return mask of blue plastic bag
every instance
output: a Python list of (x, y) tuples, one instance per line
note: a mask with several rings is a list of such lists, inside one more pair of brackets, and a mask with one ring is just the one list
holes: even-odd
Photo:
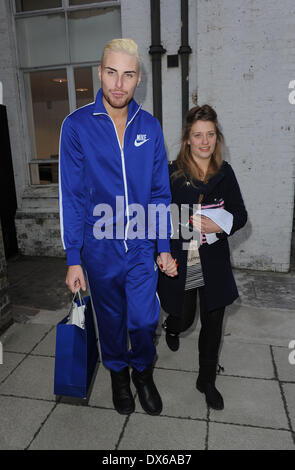
[[(72, 324), (68, 324), (70, 313), (57, 325), (56, 338), (55, 365), (54, 380), (54, 394), (83, 398), (87, 398), (87, 395), (99, 357), (97, 340), (91, 301), (90, 297), (85, 297), (83, 301), (85, 305), (85, 327), (84, 329)], [(78, 299), (77, 305), (81, 305)]]

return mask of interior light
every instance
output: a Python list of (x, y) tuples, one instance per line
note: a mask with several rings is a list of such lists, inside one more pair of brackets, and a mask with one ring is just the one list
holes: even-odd
[(67, 79), (65, 78), (53, 78), (52, 81), (56, 83), (63, 83), (67, 82)]

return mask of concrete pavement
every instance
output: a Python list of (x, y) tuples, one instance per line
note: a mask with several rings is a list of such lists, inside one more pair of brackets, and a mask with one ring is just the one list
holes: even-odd
[(0, 408), (1, 412), (0, 449), (74, 449), (133, 450), (264, 449), (295, 449), (295, 365), (289, 363), (292, 351), (289, 347), (290, 340), (295, 340), (295, 273), (284, 274), (234, 270), (241, 297), (234, 305), (228, 307), (224, 324), (224, 334), (219, 363), (225, 368), (217, 377), (217, 386), (224, 398), (225, 409), (221, 411), (207, 409), (204, 396), (195, 389), (198, 367), (197, 356), (198, 320), (188, 333), (182, 334), (180, 349), (174, 353), (168, 350), (162, 330), (158, 327), (157, 344), (158, 357), (153, 375), (163, 400), (163, 413), (154, 418), (144, 413), (136, 396), (136, 412), (127, 417), (117, 414), (112, 405), (109, 373), (100, 362), (88, 401), (66, 398), (56, 398), (53, 392), (53, 383), (56, 323), (66, 315), (71, 297), (64, 286), (65, 263), (63, 259), (19, 257), (9, 262), (8, 271), (11, 298), (16, 321), (0, 338), (4, 351), (3, 363), (0, 367)]

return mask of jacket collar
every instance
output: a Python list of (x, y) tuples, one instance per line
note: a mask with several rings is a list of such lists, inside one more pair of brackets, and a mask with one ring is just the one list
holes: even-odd
[(223, 161), (221, 166), (220, 169), (217, 174), (213, 175), (208, 181), (206, 184), (199, 180), (194, 180), (194, 182), (196, 186), (204, 196), (209, 195), (214, 189), (217, 184), (224, 178), (225, 174), (226, 163), (227, 162)]
[[(108, 114), (105, 107), (103, 103), (103, 98), (102, 89), (100, 88), (97, 94), (94, 106), (94, 110), (93, 115), (106, 114)], [(128, 112), (127, 123), (131, 121), (135, 116), (142, 106), (137, 104), (135, 100), (133, 99), (129, 102), (128, 107)]]

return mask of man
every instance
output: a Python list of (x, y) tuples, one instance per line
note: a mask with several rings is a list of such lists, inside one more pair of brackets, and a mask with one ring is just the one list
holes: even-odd
[[(72, 292), (77, 288), (87, 289), (81, 264), (87, 273), (92, 300), (97, 316), (100, 343), (103, 364), (110, 369), (114, 407), (121, 414), (131, 414), (135, 409), (133, 396), (130, 389), (129, 364), (132, 368), (132, 379), (138, 392), (140, 402), (144, 410), (151, 415), (158, 415), (162, 409), (162, 400), (154, 383), (152, 374), (155, 351), (154, 340), (160, 308), (156, 293), (157, 277), (157, 267), (154, 261), (155, 249), (159, 254), (163, 270), (173, 261), (169, 247), (170, 229), (169, 210), (166, 214), (166, 235), (159, 236), (159, 216), (157, 220), (154, 240), (149, 239), (147, 227), (141, 228), (140, 236), (134, 237), (132, 218), (132, 205), (137, 204), (144, 210), (144, 223), (148, 222), (148, 206), (162, 204), (166, 209), (170, 203), (170, 194), (167, 159), (160, 124), (154, 117), (142, 109), (133, 99), (134, 92), (141, 80), (140, 61), (137, 45), (131, 39), (115, 39), (106, 45), (99, 68), (101, 86), (95, 102), (78, 109), (66, 118), (62, 127), (60, 149), (60, 208), (62, 240), (66, 251), (68, 268), (66, 283)], [(128, 351), (128, 335), (131, 347)]]

